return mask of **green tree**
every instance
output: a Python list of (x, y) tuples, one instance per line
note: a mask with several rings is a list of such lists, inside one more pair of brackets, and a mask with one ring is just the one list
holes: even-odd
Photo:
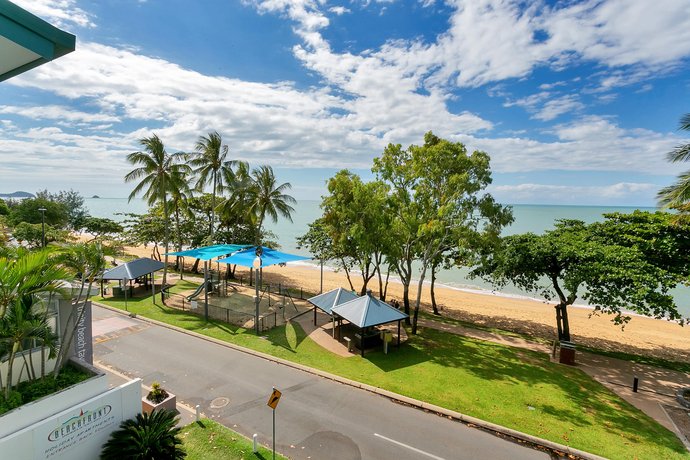
[(70, 230), (76, 230), (80, 229), (84, 219), (88, 216), (87, 211), (84, 207), (84, 198), (76, 191), (71, 189), (68, 191), (60, 191), (57, 193), (51, 193), (46, 190), (40, 191), (36, 193), (36, 198), (50, 201), (63, 205), (67, 215), (67, 224)]
[(124, 227), (120, 223), (108, 218), (101, 218), (86, 216), (81, 223), (80, 229), (84, 230), (93, 236), (92, 240), (100, 239), (106, 237), (111, 237), (124, 231)]
[(127, 156), (128, 163), (139, 166), (125, 176), (125, 181), (130, 182), (141, 179), (129, 195), (129, 200), (141, 193), (150, 206), (161, 202), (163, 209), (165, 257), (163, 276), (163, 287), (167, 284), (168, 257), (169, 247), (169, 214), (168, 197), (173, 191), (187, 188), (185, 177), (191, 171), (188, 165), (179, 162), (185, 158), (183, 153), (167, 154), (163, 143), (158, 136), (154, 134), (150, 137), (139, 139), (144, 151), (133, 152)]
[[(657, 197), (660, 205), (667, 208), (681, 208), (686, 214), (689, 210), (687, 205), (690, 203), (690, 171), (687, 171), (678, 176), (677, 181), (672, 185), (662, 188), (658, 193)], [(680, 145), (667, 154), (668, 161), (675, 163), (690, 161), (690, 143)], [(679, 129), (685, 131), (690, 131), (690, 112), (681, 118)]]
[(412, 261), (417, 260), (420, 265), (415, 306), (412, 322), (412, 334), (416, 333), (422, 291), (427, 270), (443, 252), (458, 246), (466, 247), (480, 233), (494, 231), (511, 222), (512, 216), (510, 210), (496, 203), (491, 195), (482, 191), (492, 182), (488, 154), (478, 151), (468, 154), (464, 145), (439, 138), (429, 131), (424, 137), (424, 144), (420, 146), (412, 145), (405, 150), (399, 145), (388, 145), (381, 157), (374, 160), (374, 172), (392, 187), (391, 201), (395, 215), (391, 227), (391, 235), (400, 243), (391, 251), (390, 258), (404, 285), (404, 307), (409, 313), (409, 288), (412, 278)]
[[(325, 210), (320, 223), (327, 233), (332, 245), (332, 255), (336, 257), (336, 262), (345, 272), (351, 287), (350, 268), (356, 267), (362, 279), (360, 293), (364, 295), (372, 278), (379, 273), (379, 285), (380, 297), (385, 295), (380, 273), (380, 269), (386, 249), (387, 231), (390, 225), (390, 214), (388, 210), (388, 187), (381, 180), (365, 183), (356, 175), (343, 169), (328, 181), (328, 195), (324, 197), (321, 206)], [(304, 241), (320, 235), (315, 234)]]
[(185, 458), (186, 454), (182, 448), (182, 441), (179, 436), (180, 428), (176, 426), (176, 412), (168, 410), (156, 410), (151, 413), (137, 414), (135, 419), (126, 420), (121, 423), (119, 429), (113, 432), (104, 446), (100, 458), (104, 460), (137, 459), (143, 460), (162, 459), (168, 459), (172, 460)]
[(6, 202), (2, 199), (0, 199), (0, 216), (5, 216), (9, 215), (10, 211), (10, 209)]
[(58, 228), (62, 228), (69, 222), (69, 216), (66, 208), (64, 204), (53, 201), (43, 198), (27, 198), (13, 206), (8, 217), (8, 221), (11, 226), (16, 226), (22, 222), (26, 222), (32, 224), (42, 224), (42, 212), (38, 209), (45, 208), (45, 224)]
[(594, 308), (595, 313), (601, 312), (613, 315), (613, 323), (624, 325), (630, 319), (625, 310), (684, 323), (669, 291), (679, 283), (686, 281), (690, 273), (688, 255), (690, 248), (690, 230), (674, 224), (671, 215), (662, 213), (653, 214), (637, 212), (631, 215), (608, 214), (604, 222), (587, 225), (578, 220), (557, 220), (554, 229), (539, 235), (528, 233), (504, 237), (500, 249), (486, 254), (474, 273), (492, 281), (499, 287), (511, 282), (525, 291), (539, 294), (548, 300), (556, 298), (556, 321), (559, 340), (571, 340), (567, 308), (580, 297)]
[(211, 185), (211, 213), (209, 227), (209, 233), (212, 240), (215, 228), (216, 196), (222, 192), (224, 185), (224, 179), (232, 167), (233, 162), (227, 160), (228, 150), (228, 145), (223, 145), (221, 136), (217, 131), (213, 131), (206, 136), (201, 136), (197, 142), (195, 148), (195, 153), (191, 155), (191, 159), (187, 163), (194, 168), (193, 173), (198, 176), (196, 187), (198, 191), (203, 192), (204, 187), (209, 184)]
[(277, 222), (279, 215), (292, 222), (292, 213), (294, 209), (291, 205), (296, 203), (296, 200), (285, 192), (291, 189), (291, 184), (287, 182), (279, 185), (271, 166), (264, 165), (252, 170), (251, 176), (252, 180), (248, 188), (243, 191), (247, 196), (248, 212), (256, 216), (255, 243), (258, 246), (262, 244), (261, 239), (263, 228), (263, 223), (266, 216), (270, 217), (273, 222)]

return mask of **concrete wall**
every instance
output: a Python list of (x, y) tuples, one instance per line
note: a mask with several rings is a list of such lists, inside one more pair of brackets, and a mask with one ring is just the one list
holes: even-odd
[(67, 388), (61, 391), (18, 407), (0, 416), (0, 438), (40, 421), (78, 403), (103, 393), (108, 389), (107, 376), (100, 370), (92, 366), (82, 364), (72, 360), (75, 365), (82, 367), (91, 372), (94, 376), (78, 384)]
[[(12, 433), (0, 438), (0, 457), (15, 460), (61, 459), (70, 460), (91, 460), (99, 457), (103, 445), (124, 419), (134, 418), (141, 410), (141, 379), (136, 379), (116, 388), (102, 392), (91, 398), (82, 397), (80, 401), (50, 416), (44, 414), (39, 421), (26, 426), (22, 429), (16, 429)], [(58, 407), (62, 402), (62, 392), (51, 396), (53, 407)], [(14, 425), (5, 420), (6, 415), (0, 418), (0, 426)], [(14, 414), (21, 419), (25, 413)]]
[[(12, 376), (13, 386), (19, 383), (21, 376), (21, 381), (25, 381), (29, 378), (27, 369), (25, 367), (24, 355), (29, 368), (32, 364), (37, 377), (41, 376), (41, 348), (37, 348), (29, 351), (18, 353), (13, 364), (13, 378)], [(56, 359), (48, 359), (49, 350), (45, 348), (44, 352), (46, 360), (45, 363), (45, 374), (48, 375), (55, 368)], [(0, 374), (3, 380), (3, 385), (6, 384), (7, 371), (9, 364), (7, 360), (3, 362), (0, 362)]]

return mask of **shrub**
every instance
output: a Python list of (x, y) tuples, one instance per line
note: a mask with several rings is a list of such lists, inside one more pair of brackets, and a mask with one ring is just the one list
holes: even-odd
[(101, 459), (106, 460), (136, 459), (141, 460), (168, 459), (183, 459), (187, 455), (181, 447), (182, 442), (178, 435), (181, 429), (176, 426), (176, 412), (167, 410), (159, 410), (149, 414), (138, 414), (135, 419), (126, 420), (121, 423), (120, 428), (112, 433), (101, 454)]
[(167, 391), (161, 387), (158, 382), (153, 382), (151, 391), (148, 393), (147, 398), (150, 401), (156, 404), (158, 404), (165, 400), (169, 395)]

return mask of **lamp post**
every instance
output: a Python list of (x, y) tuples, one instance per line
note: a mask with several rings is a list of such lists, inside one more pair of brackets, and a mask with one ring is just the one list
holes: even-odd
[(41, 207), (41, 208), (37, 209), (41, 212), (42, 216), (42, 248), (45, 248), (46, 244), (45, 233), (45, 214), (46, 208)]
[(262, 263), (260, 253), (257, 248), (257, 253), (255, 258), (253, 262), (253, 266), (255, 273), (255, 310), (256, 308), (255, 317), (255, 330), (258, 337), (259, 334), (259, 305), (260, 301), (259, 294), (259, 271)]

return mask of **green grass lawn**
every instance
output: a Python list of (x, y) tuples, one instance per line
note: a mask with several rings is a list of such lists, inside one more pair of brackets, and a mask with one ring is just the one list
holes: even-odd
[[(533, 435), (614, 459), (659, 459), (690, 458), (690, 454), (672, 433), (592, 379), (580, 370), (550, 362), (547, 356), (529, 351), (476, 340), (422, 327), (419, 334), (386, 356), (381, 352), (370, 352), (363, 358), (356, 356), (341, 358), (325, 350), (306, 337), (299, 325), (289, 325), (272, 329), (265, 338), (256, 337), (251, 331), (223, 323), (209, 322), (191, 314), (153, 305), (150, 299), (133, 299), (128, 304), (131, 312), (223, 340), (422, 400)], [(124, 300), (103, 302), (121, 309), (124, 305)], [(173, 290), (190, 289), (183, 282)]]
[[(200, 423), (195, 422), (186, 426), (179, 433), (189, 460), (214, 460), (218, 459), (237, 460), (262, 459), (272, 459), (272, 451), (262, 446), (259, 447), (259, 452), (253, 454), (252, 441), (214, 421), (207, 419), (202, 419)], [(286, 459), (286, 457), (276, 453), (276, 459)]]

